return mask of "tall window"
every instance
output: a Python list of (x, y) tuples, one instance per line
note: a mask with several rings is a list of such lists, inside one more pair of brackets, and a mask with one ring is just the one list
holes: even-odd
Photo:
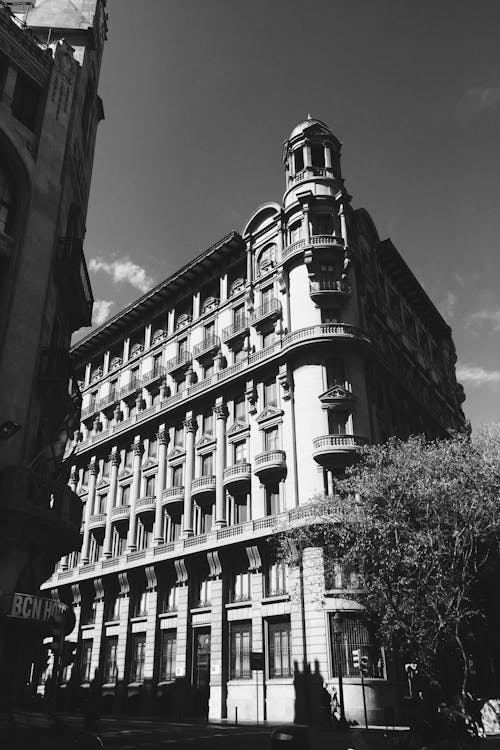
[(176, 673), (176, 631), (172, 630), (162, 630), (160, 637), (160, 654), (159, 677), (159, 681), (171, 681), (175, 679)]
[(187, 338), (185, 338), (178, 341), (177, 352), (179, 358), (187, 354)]
[(272, 379), (264, 383), (264, 406), (277, 406), (277, 387), (276, 380)]
[(132, 468), (133, 462), (133, 450), (130, 446), (125, 452), (124, 463), (125, 467), (130, 468)]
[(120, 492), (120, 496), (119, 505), (122, 506), (128, 505), (129, 501), (130, 491), (130, 485), (126, 485), (121, 487)]
[(214, 415), (211, 409), (205, 412), (202, 417), (202, 434), (212, 435), (214, 430), (213, 431), (214, 423)]
[(243, 394), (237, 397), (234, 402), (234, 420), (239, 419), (245, 421), (246, 419), (246, 402), (245, 395)]
[(294, 169), (295, 173), (297, 173), (304, 169), (304, 159), (302, 146), (295, 151), (293, 155), (294, 159)]
[(385, 678), (385, 671), (384, 654), (360, 619), (354, 615), (343, 616), (341, 623), (341, 633), (334, 633), (333, 612), (330, 617), (330, 626), (333, 670), (336, 677), (342, 670), (342, 677), (359, 677), (359, 668), (354, 666), (353, 659), (353, 651), (359, 650), (360, 660), (366, 661), (367, 667), (366, 676), (373, 678)]
[(347, 420), (347, 414), (344, 412), (331, 411), (331, 409), (328, 413), (329, 434), (334, 435), (343, 435), (347, 434), (347, 428), (346, 430)]
[(177, 589), (175, 581), (172, 577), (167, 579), (162, 586), (160, 591), (159, 610), (161, 613), (172, 612), (176, 610), (176, 599)]
[(320, 168), (325, 166), (325, 156), (324, 147), (321, 143), (317, 145), (311, 145), (311, 162), (313, 167), (318, 167)]
[(279, 489), (278, 485), (272, 485), (266, 488), (266, 505), (267, 515), (275, 515), (281, 512), (281, 505), (280, 498)]
[(200, 514), (199, 533), (201, 534), (210, 532), (212, 528), (213, 522), (213, 505), (209, 504), (207, 505), (203, 505), (200, 509)]
[(235, 602), (242, 601), (246, 601), (250, 599), (250, 574), (248, 568), (248, 561), (242, 561), (241, 563), (236, 565), (233, 571), (232, 588), (232, 600)]
[(210, 322), (204, 326), (204, 330), (203, 339), (206, 342), (210, 342), (215, 335), (215, 324), (214, 322)]
[(214, 365), (212, 361), (209, 361), (203, 368), (203, 378), (206, 379), (211, 378), (214, 373)]
[(155, 475), (147, 477), (145, 487), (145, 495), (148, 497), (156, 496), (155, 495), (156, 476)]
[(275, 596), (287, 593), (287, 567), (286, 563), (275, 561), (271, 561), (266, 570), (266, 595), (271, 596)]
[(341, 322), (341, 318), (339, 309), (335, 308), (325, 308), (327, 309), (322, 309), (321, 314), (321, 322), (324, 324), (335, 325)]
[(233, 324), (236, 330), (240, 328), (244, 326), (245, 320), (245, 309), (244, 305), (239, 305), (233, 309)]
[(214, 454), (210, 453), (201, 457), (201, 476), (209, 476), (213, 475), (213, 455)]
[(261, 304), (264, 309), (269, 310), (273, 297), (273, 286), (269, 286), (261, 289)]
[(290, 243), (293, 244), (301, 238), (301, 223), (302, 222), (298, 221), (293, 223), (290, 227), (289, 231), (290, 237)]
[(162, 353), (159, 353), (153, 356), (153, 371), (156, 375), (157, 374), (161, 371), (160, 370), (162, 363)]
[(4, 165), (0, 163), (0, 232), (10, 235), (11, 231), (15, 200), (14, 197), (14, 188), (13, 183)]
[(102, 476), (105, 478), (109, 477), (110, 473), (110, 458), (108, 457), (103, 460), (102, 467)]
[(104, 676), (104, 683), (116, 683), (117, 679), (117, 660), (118, 636), (111, 636), (106, 638), (105, 645)]
[(145, 651), (146, 641), (146, 633), (137, 633), (132, 634), (131, 653), (130, 682), (142, 682), (144, 679)]
[(35, 85), (25, 76), (18, 71), (11, 108), (13, 116), (31, 130), (34, 131), (36, 126), (37, 116), (41, 99), (41, 90)]
[(234, 463), (247, 463), (247, 440), (242, 441), (236, 442), (233, 445)]
[(250, 665), (251, 647), (252, 640), (251, 637), (251, 622), (236, 622), (231, 623), (230, 638), (230, 679), (251, 679), (252, 673)]
[(80, 664), (81, 670), (81, 677), (83, 682), (90, 682), (92, 677), (91, 673), (91, 669), (92, 651), (93, 642), (90, 638), (82, 641), (81, 660)]
[(147, 615), (147, 593), (144, 582), (137, 587), (134, 598), (134, 604), (132, 614), (133, 617), (141, 617)]
[(263, 333), (262, 334), (262, 348), (266, 348), (270, 346), (275, 343), (276, 339), (276, 335), (274, 329), (271, 330)]
[(148, 454), (150, 458), (156, 458), (158, 453), (158, 439), (156, 435), (152, 435), (149, 439), (149, 445)]
[(264, 435), (264, 450), (268, 451), (279, 450), (279, 431), (277, 426), (265, 430)]
[(174, 446), (182, 448), (184, 447), (184, 428), (182, 424), (177, 424), (174, 429)]
[(292, 673), (291, 642), (291, 631), (289, 617), (277, 620), (269, 620), (268, 625), (269, 655), (269, 678), (291, 677)]
[(338, 358), (327, 360), (326, 366), (327, 382), (327, 387), (330, 388), (336, 385), (344, 385), (346, 377), (345, 376), (345, 368), (343, 360)]
[(120, 610), (120, 599), (119, 595), (117, 591), (112, 591), (106, 599), (105, 618), (106, 621), (115, 621), (119, 620)]
[(183, 466), (179, 465), (172, 468), (172, 487), (181, 487), (183, 480)]
[(234, 504), (233, 523), (236, 524), (244, 523), (249, 520), (248, 503), (248, 497), (245, 493), (240, 496), (234, 496)]

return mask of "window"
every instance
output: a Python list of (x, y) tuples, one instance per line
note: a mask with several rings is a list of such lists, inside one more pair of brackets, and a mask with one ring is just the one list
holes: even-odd
[(276, 335), (274, 329), (271, 330), (263, 333), (262, 336), (262, 348), (266, 348), (271, 345), (275, 343), (276, 339)]
[(94, 514), (102, 514), (106, 513), (106, 509), (108, 494), (106, 493), (104, 494), (100, 494), (96, 495), (94, 510)]
[(278, 427), (276, 426), (271, 428), (270, 428), (264, 432), (264, 450), (268, 451), (279, 450), (279, 434)]
[(117, 679), (117, 660), (118, 636), (111, 636), (106, 638), (105, 643), (104, 675), (104, 683), (116, 683)]
[(80, 667), (81, 673), (81, 677), (83, 682), (90, 682), (91, 678), (91, 668), (92, 652), (93, 640), (87, 639), (82, 642), (81, 660)]
[(284, 618), (279, 620), (272, 620), (268, 622), (269, 656), (269, 678), (291, 677), (292, 673), (291, 646), (291, 631), (289, 618)]
[(298, 221), (293, 223), (290, 227), (290, 243), (292, 244), (301, 239), (301, 223), (302, 222)]
[(177, 352), (179, 358), (180, 358), (187, 354), (187, 338), (185, 338), (178, 341)]
[(137, 385), (140, 379), (139, 375), (140, 369), (139, 367), (136, 367), (131, 370), (130, 384), (133, 386)]
[(133, 604), (132, 617), (142, 617), (147, 615), (147, 601), (148, 597), (144, 581), (137, 588), (135, 592)]
[(233, 353), (233, 363), (236, 364), (246, 361), (247, 357), (247, 350), (243, 347), (245, 346), (241, 346), (239, 349), (235, 349)]
[(160, 637), (160, 654), (159, 677), (159, 681), (171, 681), (175, 679), (176, 673), (176, 631), (172, 630), (162, 630)]
[(153, 372), (155, 375), (160, 373), (161, 371), (162, 359), (162, 353), (160, 353), (153, 356)]
[(95, 534), (91, 533), (90, 537), (89, 554), (89, 562), (92, 563), (99, 561), (102, 551), (102, 537), (97, 538)]
[(213, 454), (211, 453), (201, 457), (201, 476), (209, 476), (213, 475)]
[(154, 475), (146, 478), (145, 489), (145, 494), (147, 497), (151, 497), (155, 496), (155, 494), (156, 476)]
[(120, 610), (120, 599), (119, 595), (117, 591), (112, 591), (109, 595), (106, 600), (105, 621), (115, 621), (119, 620)]
[(321, 314), (321, 322), (324, 324), (330, 324), (334, 325), (340, 323), (340, 310), (331, 308), (333, 309), (322, 309)]
[(172, 487), (181, 487), (183, 482), (183, 466), (179, 465), (172, 468)]
[(11, 231), (14, 207), (15, 202), (14, 195), (14, 188), (13, 183), (4, 165), (0, 165), (0, 232), (10, 235)]
[(233, 309), (233, 325), (236, 330), (244, 327), (245, 323), (245, 309), (244, 305), (239, 305)]
[(144, 679), (145, 651), (146, 643), (146, 637), (145, 633), (137, 633), (132, 635), (131, 652), (131, 658), (130, 681), (133, 682), (142, 682)]
[(277, 406), (277, 387), (276, 380), (274, 379), (264, 383), (264, 406)]
[(102, 477), (104, 478), (108, 478), (110, 474), (110, 458), (108, 457), (103, 460), (102, 467)]
[(203, 379), (207, 379), (211, 377), (214, 373), (214, 366), (213, 362), (208, 362), (203, 368)]
[(130, 485), (126, 485), (121, 487), (120, 492), (119, 504), (120, 506), (124, 506), (129, 504), (130, 489)]
[(286, 563), (274, 561), (269, 563), (266, 572), (266, 596), (275, 596), (285, 594), (287, 593), (287, 567)]
[(252, 679), (252, 672), (250, 664), (251, 648), (252, 639), (251, 638), (251, 622), (236, 622), (231, 623), (230, 638), (230, 679)]
[(82, 485), (88, 485), (89, 479), (89, 468), (88, 466), (84, 468), (82, 472)]
[(164, 613), (176, 611), (176, 596), (177, 590), (174, 578), (169, 578), (161, 588), (159, 606), (159, 612)]
[(34, 131), (36, 126), (37, 115), (41, 98), (41, 90), (26, 77), (18, 71), (14, 92), (12, 103), (12, 113), (14, 117), (31, 130)]
[(345, 372), (344, 361), (341, 359), (331, 359), (326, 362), (327, 386), (329, 389), (335, 385), (345, 385)]
[(124, 460), (124, 464), (126, 468), (131, 468), (133, 464), (133, 451), (132, 447), (129, 447), (125, 452)]
[[(332, 215), (326, 214), (318, 214), (312, 216), (312, 229), (314, 235), (334, 235), (334, 220)], [(325, 268), (322, 263), (319, 270), (323, 273), (325, 273)], [(331, 271), (334, 271), (333, 267), (331, 267)]]
[(209, 410), (203, 414), (202, 419), (202, 433), (208, 435), (213, 435), (214, 429), (213, 431), (214, 421), (214, 415), (212, 410)]
[(118, 529), (114, 528), (113, 532), (112, 543), (112, 557), (114, 558), (118, 557), (125, 552), (127, 540), (126, 536), (121, 535)]
[(184, 428), (182, 424), (175, 426), (174, 433), (174, 446), (179, 447), (184, 447)]
[(234, 504), (233, 523), (236, 524), (244, 523), (249, 520), (248, 503), (248, 499), (246, 494), (244, 495), (234, 497)]
[(237, 397), (234, 402), (234, 418), (235, 420), (239, 419), (245, 421), (246, 419), (246, 402), (245, 395), (243, 394)]
[(347, 434), (346, 426), (347, 420), (347, 415), (345, 412), (341, 412), (333, 411), (329, 410), (328, 415), (329, 435), (343, 435)]
[(196, 587), (194, 592), (195, 596), (195, 606), (209, 606), (211, 603), (211, 580), (208, 577), (199, 579)]
[(199, 533), (202, 534), (210, 532), (212, 528), (213, 522), (213, 505), (205, 505), (200, 508), (199, 527)]
[(273, 299), (273, 287), (269, 286), (261, 290), (261, 303), (263, 310), (269, 310)]
[(340, 625), (341, 633), (335, 633), (334, 626), (334, 616), (333, 612), (330, 616), (330, 625), (332, 656), (332, 663), (335, 677), (341, 672), (343, 677), (360, 677), (359, 668), (354, 666), (353, 659), (353, 650), (359, 650), (360, 659), (364, 657), (367, 662), (367, 677), (385, 679), (385, 671), (384, 654), (371, 636), (367, 628), (360, 619), (353, 615), (343, 616)]
[(158, 453), (158, 439), (156, 435), (152, 435), (149, 440), (149, 444), (148, 453), (149, 457), (154, 459), (157, 457)]
[(293, 155), (294, 159), (294, 169), (295, 173), (297, 173), (304, 169), (304, 162), (303, 151), (301, 147), (295, 151)]
[(212, 341), (212, 340), (215, 335), (215, 324), (214, 322), (210, 322), (204, 326), (204, 331), (203, 340), (208, 343)]
[(234, 456), (234, 463), (247, 463), (247, 444), (246, 440), (238, 442), (235, 442), (233, 446)]
[(275, 515), (281, 512), (281, 507), (279, 489), (277, 485), (266, 488), (266, 507), (267, 515)]
[(311, 158), (312, 166), (321, 168), (325, 166), (325, 156), (324, 147), (321, 143), (316, 145), (311, 145)]
[(248, 601), (250, 598), (250, 574), (248, 570), (248, 561), (244, 561), (240, 564), (235, 566), (233, 573), (232, 586), (232, 601), (236, 602), (241, 601)]

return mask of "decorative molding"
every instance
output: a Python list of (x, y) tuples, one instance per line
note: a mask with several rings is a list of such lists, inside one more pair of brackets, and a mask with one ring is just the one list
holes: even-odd
[(210, 578), (218, 579), (222, 572), (222, 566), (219, 558), (219, 554), (217, 550), (216, 551), (207, 552), (207, 560), (209, 565), (210, 573)]
[(249, 410), (248, 408), (250, 414), (255, 414), (257, 410), (256, 405), (257, 399), (257, 395), (253, 380), (250, 380), (246, 382), (245, 396), (249, 405)]
[(282, 398), (286, 401), (290, 399), (293, 391), (293, 376), (291, 372), (286, 364), (280, 366), (279, 371), (277, 379), (280, 386), (282, 390)]
[(205, 448), (213, 447), (216, 442), (216, 436), (209, 434), (204, 434), (196, 443), (196, 450), (202, 450)]
[(99, 472), (99, 466), (98, 464), (95, 460), (90, 462), (87, 468), (88, 468), (90, 474), (92, 475), (97, 476)]
[(132, 472), (130, 468), (128, 467), (124, 467), (119, 473), (119, 477), (117, 477), (121, 480), (125, 478), (132, 476)]
[(161, 429), (156, 435), (159, 445), (168, 445), (169, 439), (169, 435), (167, 430), (165, 429)]
[(103, 488), (104, 487), (108, 487), (109, 485), (109, 478), (103, 477), (102, 477), (96, 485), (96, 489), (98, 490)]
[(152, 468), (156, 468), (158, 464), (157, 460), (152, 458), (148, 457), (145, 461), (142, 466), (142, 470), (145, 471)]
[(213, 412), (217, 420), (218, 419), (227, 419), (228, 414), (228, 410), (226, 405), (224, 404), (218, 404), (213, 408)]
[(174, 560), (174, 564), (176, 572), (176, 583), (179, 585), (185, 585), (188, 580), (188, 574), (184, 558), (179, 558), (181, 559)]
[(138, 440), (135, 440), (132, 447), (133, 447), (133, 452), (134, 456), (142, 456), (144, 452), (144, 448), (143, 443), (141, 439), (136, 439)]
[(350, 390), (341, 385), (337, 384), (318, 396), (323, 408), (336, 408), (351, 409), (355, 398)]
[(260, 553), (258, 547), (255, 545), (246, 547), (246, 551), (249, 562), (249, 570), (257, 572), (262, 569), (262, 563)]
[(277, 408), (273, 406), (266, 406), (263, 410), (256, 418), (256, 420), (259, 424), (265, 421), (269, 421), (269, 420), (281, 418), (284, 414), (283, 410)]
[(74, 583), (76, 584), (71, 584), (72, 598), (72, 602), (73, 606), (79, 606), (81, 603), (81, 594), (80, 587), (78, 583)]
[(149, 592), (153, 592), (157, 590), (157, 585), (158, 585), (155, 567), (154, 565), (150, 565), (145, 567), (145, 571), (147, 582), (146, 590)]
[(228, 438), (232, 437), (250, 429), (250, 425), (245, 421), (238, 418), (233, 424), (227, 431), (226, 434)]
[(59, 589), (58, 588), (54, 588), (50, 590), (51, 596), (51, 598), (55, 601), (60, 601), (59, 593)]
[(195, 418), (191, 417), (184, 420), (183, 424), (186, 431), (187, 432), (191, 432), (195, 433), (197, 429), (197, 423)]
[(104, 588), (102, 580), (103, 578), (99, 577), (94, 579), (93, 584), (94, 582), (95, 596), (95, 601), (98, 602), (103, 601), (104, 597)]
[(126, 571), (121, 571), (123, 572), (118, 572), (118, 578), (119, 582), (120, 590), (119, 596), (123, 598), (129, 596), (130, 592), (130, 584), (128, 579), (128, 575)]
[(182, 458), (185, 456), (185, 449), (180, 447), (181, 446), (174, 446), (168, 455), (168, 459), (170, 462), (177, 459)]
[(117, 467), (120, 465), (121, 457), (119, 452), (115, 451), (110, 454), (109, 459), (111, 463), (111, 466), (115, 466)]

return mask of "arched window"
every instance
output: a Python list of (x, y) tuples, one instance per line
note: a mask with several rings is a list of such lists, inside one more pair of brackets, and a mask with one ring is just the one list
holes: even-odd
[(11, 234), (15, 203), (14, 186), (9, 172), (6, 166), (0, 160), (0, 231), (8, 235)]
[(274, 267), (276, 258), (276, 245), (272, 244), (266, 246), (258, 256), (257, 267), (258, 274), (259, 276), (267, 272)]

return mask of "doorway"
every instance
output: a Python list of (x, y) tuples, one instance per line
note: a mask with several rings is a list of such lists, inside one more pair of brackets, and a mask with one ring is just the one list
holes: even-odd
[(194, 697), (194, 707), (195, 715), (201, 717), (208, 717), (208, 705), (210, 690), (210, 657), (211, 637), (209, 628), (193, 628), (193, 668), (192, 681)]

